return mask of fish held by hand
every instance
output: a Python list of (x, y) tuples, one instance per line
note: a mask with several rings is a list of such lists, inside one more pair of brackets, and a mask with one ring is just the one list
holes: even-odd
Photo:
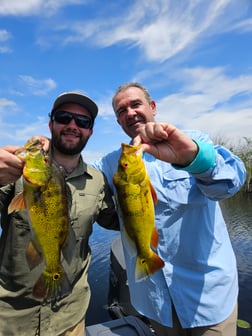
[(24, 161), (23, 176), (23, 192), (17, 195), (13, 199), (9, 206), (8, 212), (10, 213), (16, 210), (27, 210), (31, 229), (33, 237), (28, 246), (26, 253), (27, 260), (31, 270), (43, 261), (46, 263), (41, 275), (33, 287), (33, 293), (34, 297), (42, 299), (46, 301), (51, 299), (56, 300), (59, 296), (68, 295), (71, 291), (71, 286), (67, 277), (61, 264), (61, 251), (68, 262), (72, 257), (73, 249), (70, 245), (70, 240), (74, 239), (72, 229), (69, 224), (68, 204), (66, 188), (64, 178), (59, 169), (50, 161), (48, 156), (43, 150), (39, 140), (30, 140), (14, 154)]
[(130, 241), (134, 243), (137, 253), (137, 257), (135, 271), (135, 281), (142, 281), (160, 269), (164, 266), (164, 262), (155, 251), (158, 243), (158, 233), (155, 224), (155, 216), (154, 205), (157, 201), (157, 197), (142, 159), (142, 145), (133, 146), (126, 144), (122, 144), (122, 150), (118, 165), (118, 169), (113, 178), (117, 193), (117, 200), (120, 210), (123, 222), (123, 226)]

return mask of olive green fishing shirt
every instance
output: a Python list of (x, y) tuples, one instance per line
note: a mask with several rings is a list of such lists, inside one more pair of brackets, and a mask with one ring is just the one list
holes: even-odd
[(43, 263), (31, 270), (27, 264), (26, 255), (26, 249), (31, 237), (31, 231), (28, 222), (26, 210), (18, 211), (8, 215), (7, 210), (10, 202), (14, 195), (22, 191), (22, 182), (20, 178), (15, 184), (0, 187), (0, 204), (2, 233), (0, 244), (0, 336), (9, 336), (13, 335), (24, 336), (34, 336), (39, 326), (40, 336), (55, 336), (60, 335), (83, 319), (84, 319), (90, 301), (90, 290), (87, 279), (87, 274), (90, 261), (90, 248), (88, 244), (89, 237), (92, 232), (92, 227), (95, 221), (107, 229), (119, 229), (118, 219), (108, 185), (103, 174), (86, 164), (80, 159), (79, 166), (65, 179), (71, 192), (70, 223), (75, 235), (73, 253), (70, 264), (62, 257), (62, 264), (66, 274), (72, 286), (72, 292), (64, 298), (60, 299), (54, 304), (49, 303), (43, 304), (40, 300), (33, 298), (32, 289), (44, 267)]

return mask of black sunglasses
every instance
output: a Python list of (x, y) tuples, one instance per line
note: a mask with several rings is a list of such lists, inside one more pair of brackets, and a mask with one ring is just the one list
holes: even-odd
[(92, 129), (93, 125), (93, 120), (88, 117), (84, 115), (79, 114), (75, 114), (67, 111), (56, 111), (52, 113), (51, 118), (52, 121), (56, 121), (58, 123), (66, 125), (70, 123), (72, 119), (74, 119), (77, 126), (81, 128), (88, 129)]

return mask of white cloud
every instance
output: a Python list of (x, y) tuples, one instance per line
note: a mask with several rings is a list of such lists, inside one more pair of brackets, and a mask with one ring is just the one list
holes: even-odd
[(3, 54), (12, 52), (12, 49), (4, 44), (6, 43), (6, 42), (11, 39), (12, 35), (11, 33), (6, 30), (2, 30), (4, 29), (0, 30), (0, 43), (5, 45), (0, 45), (0, 54)]
[(56, 13), (61, 8), (70, 5), (83, 5), (87, 1), (81, 0), (27, 0), (23, 1), (17, 0), (0, 0), (0, 16), (21, 16), (46, 15), (52, 15)]
[[(178, 55), (182, 57), (186, 52), (190, 52), (213, 35), (235, 29), (240, 31), (251, 30), (251, 20), (240, 22), (239, 19), (248, 8), (250, 0), (218, 0), (204, 1), (200, 0), (188, 1), (164, 0), (155, 1), (149, 0), (136, 0), (124, 8), (120, 2), (107, 4), (98, 10), (92, 18), (83, 20), (73, 19), (62, 12), (60, 20), (41, 21), (41, 33), (36, 42), (42, 46), (54, 45), (54, 43), (63, 44), (89, 43), (102, 48), (124, 43), (129, 47), (136, 47), (140, 49), (142, 57), (149, 61), (162, 62)], [(56, 0), (31, 0), (21, 1), (0, 0), (0, 15), (38, 15), (56, 15), (59, 9), (68, 5), (84, 5), (89, 1), (73, 0), (60, 1)]]
[(209, 134), (213, 138), (216, 136), (224, 137), (230, 140), (231, 143), (237, 144), (238, 140), (244, 138), (242, 137), (247, 137), (251, 138), (251, 125), (252, 123), (251, 110), (246, 109), (244, 110), (240, 109), (235, 111), (232, 111), (228, 109), (222, 109), (212, 112), (214, 113), (203, 114), (196, 119), (188, 120), (187, 119), (186, 128), (192, 129), (199, 129)]
[(246, 75), (241, 75), (237, 77), (231, 77), (224, 73), (229, 70), (219, 67), (211, 68), (195, 67), (197, 68), (186, 69), (182, 70), (178, 75), (180, 81), (184, 82), (183, 90), (194, 93), (201, 92), (212, 98), (217, 103), (221, 103), (222, 101), (226, 101), (231, 98), (238, 94), (252, 93), (252, 76)]
[(45, 122), (45, 118), (40, 118), (38, 117), (36, 121), (32, 123), (26, 124), (19, 123), (18, 126), (14, 123), (1, 123), (0, 129), (1, 137), (1, 145), (13, 144), (14, 145), (21, 145), (25, 143), (29, 138), (35, 135), (39, 135), (50, 136), (49, 133), (50, 134), (48, 126), (48, 122)]
[(34, 13), (32, 12), (37, 12), (42, 5), (43, 1), (44, 0), (27, 0), (23, 1), (15, 0), (1, 0), (0, 3), (0, 15), (26, 15)]
[(176, 75), (183, 83), (183, 85), (178, 93), (165, 96), (157, 102), (158, 110), (157, 119), (169, 122), (183, 128), (197, 128), (206, 131), (211, 134), (220, 132), (225, 133), (228, 128), (231, 137), (239, 137), (246, 136), (251, 137), (251, 130), (252, 116), (251, 112), (252, 102), (252, 76), (246, 76), (230, 77), (226, 75), (223, 68), (215, 68), (211, 69), (205, 68), (194, 68), (190, 69), (184, 69)]
[(4, 42), (10, 39), (11, 38), (11, 34), (6, 30), (0, 30), (0, 42)]
[(53, 14), (62, 7), (69, 5), (78, 5), (83, 4), (87, 1), (81, 0), (27, 0), (23, 1), (17, 0), (0, 0), (0, 15), (10, 16), (18, 16), (41, 15), (48, 15)]
[(11, 53), (12, 51), (12, 49), (6, 46), (0, 46), (0, 54), (2, 54)]
[[(219, 34), (228, 30), (232, 30), (234, 25), (241, 30), (251, 26), (251, 22), (247, 21), (239, 24), (239, 18), (246, 10), (249, 4), (248, 0), (242, 0), (238, 4), (236, 0), (220, 0), (204, 1), (200, 0), (188, 1), (161, 0), (157, 1), (145, 0), (137, 0), (127, 7), (121, 8), (120, 2), (114, 5), (111, 11), (111, 4), (104, 7), (102, 13), (103, 17), (98, 14), (95, 18), (83, 21), (73, 21), (68, 18), (63, 24), (56, 25), (53, 29), (55, 34), (59, 34), (58, 37), (63, 45), (75, 43), (90, 43), (103, 48), (115, 45), (120, 43), (124, 43), (130, 47), (138, 47), (141, 51), (144, 58), (149, 61), (154, 61), (161, 62), (169, 59), (185, 51), (189, 52), (196, 47), (199, 43), (203, 43), (213, 34)], [(115, 17), (115, 11), (118, 11)], [(42, 38), (40, 43), (43, 44)]]
[[(216, 0), (209, 1), (195, 0), (184, 1), (170, 0), (136, 0), (128, 2), (108, 2), (103, 6), (90, 11), (91, 16), (85, 15), (72, 16), (70, 11), (62, 11), (56, 16), (60, 8), (69, 5), (85, 5), (85, 0), (52, 0), (48, 1), (32, 0), (23, 1), (17, 0), (0, 0), (0, 15), (37, 15), (43, 19), (32, 24), (39, 41), (48, 43), (58, 51), (63, 44), (68, 53), (67, 44), (76, 44), (81, 56), (84, 49), (82, 44), (86, 43), (88, 48), (92, 45), (100, 48), (116, 46), (116, 52), (121, 52), (121, 44), (125, 44), (128, 48), (136, 48), (129, 54), (129, 61), (135, 68), (134, 79), (147, 83), (150, 90), (160, 88), (158, 100), (158, 118), (186, 128), (197, 128), (207, 131), (224, 130), (228, 128), (233, 135), (242, 134), (250, 136), (251, 130), (251, 98), (252, 79), (250, 75), (231, 76), (228, 66), (211, 68), (198, 67), (190, 68), (187, 64), (201, 62), (199, 55), (204, 53), (201, 64), (221, 64), (225, 64), (225, 58), (213, 60), (199, 45), (205, 43), (208, 48), (218, 48), (218, 37), (214, 40), (214, 44), (208, 43), (213, 36), (231, 31), (240, 32), (251, 32), (252, 23), (251, 19), (241, 20), (244, 12), (248, 18), (247, 8), (251, 4), (251, 0)], [(60, 75), (56, 75), (57, 67), (53, 68), (51, 78), (40, 79), (29, 75), (19, 75), (21, 85), (8, 78), (13, 90), (23, 93), (28, 89), (32, 100), (32, 95), (44, 95), (49, 93), (57, 86), (54, 77), (60, 82)], [(104, 94), (99, 103), (99, 115), (108, 123), (112, 117), (114, 122), (109, 129), (105, 122), (106, 130), (113, 132), (112, 125), (116, 125), (111, 103), (111, 92), (103, 93), (99, 87), (94, 89)], [(30, 127), (12, 133), (13, 139), (24, 139), (26, 135), (39, 133), (41, 124), (35, 123)], [(7, 30), (0, 30), (0, 54), (12, 51), (6, 44), (12, 36)], [(0, 101), (0, 109), (4, 110), (5, 104), (8, 109), (16, 108), (12, 100)], [(128, 74), (123, 73), (124, 69), (120, 68), (123, 74), (111, 72), (111, 76), (128, 80)], [(187, 55), (197, 49), (198, 53), (196, 61)], [(28, 111), (31, 104), (27, 109), (23, 106), (25, 99), (19, 101), (21, 110)], [(229, 63), (233, 68), (234, 72), (238, 73), (240, 66)], [(50, 20), (43, 20), (44, 15), (56, 15)], [(112, 80), (103, 90), (111, 90)], [(45, 107), (44, 100), (41, 105), (41, 112)], [(128, 59), (120, 59), (121, 63), (126, 63)], [(126, 52), (124, 48), (120, 57), (124, 56)], [(59, 85), (64, 86), (65, 77)], [(139, 63), (140, 56), (144, 63)], [(98, 51), (94, 47), (94, 55)], [(166, 88), (168, 95), (163, 93)], [(47, 53), (48, 59), (52, 56)], [(115, 63), (115, 72), (118, 69)], [(152, 62), (149, 67), (147, 62)], [(81, 22), (80, 17), (85, 18)], [(79, 80), (76, 75), (75, 80)]]
[(45, 95), (52, 90), (57, 86), (56, 82), (52, 79), (51, 78), (47, 79), (36, 79), (31, 76), (27, 75), (20, 75), (19, 77), (22, 81), (32, 93), (32, 94), (37, 95)]
[(231, 30), (243, 32), (252, 32), (252, 19), (248, 19), (244, 20), (233, 25), (232, 29)]
[(0, 98), (0, 110), (1, 112), (5, 110), (7, 108), (15, 109), (16, 107), (16, 103), (14, 101), (4, 98)]

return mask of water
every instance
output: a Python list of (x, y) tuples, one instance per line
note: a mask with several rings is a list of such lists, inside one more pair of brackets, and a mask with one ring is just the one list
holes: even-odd
[(103, 322), (110, 320), (110, 316), (107, 311), (107, 299), (109, 288), (110, 255), (110, 248), (111, 242), (121, 233), (104, 229), (98, 225), (94, 225), (94, 230), (89, 242), (92, 252), (92, 260), (91, 265), (89, 271), (89, 282), (91, 289), (91, 299), (89, 308), (87, 314), (86, 320), (86, 324), (89, 325), (95, 324)]
[[(232, 243), (237, 259), (239, 279), (238, 318), (247, 321), (252, 327), (252, 194), (240, 194), (240, 193), (229, 200), (222, 202), (222, 210), (227, 223)], [(238, 336), (252, 335), (252, 328), (249, 330), (238, 328)]]
[[(226, 220), (232, 243), (237, 259), (239, 278), (239, 297), (238, 304), (239, 309), (238, 318), (247, 321), (252, 325), (252, 194), (244, 194), (239, 194), (221, 203), (224, 216)], [(92, 250), (92, 261), (89, 273), (89, 280), (92, 292), (91, 301), (86, 320), (87, 325), (95, 324), (109, 320), (110, 318), (106, 308), (109, 285), (109, 270), (110, 244), (119, 234), (118, 232), (110, 231), (104, 229), (96, 225), (94, 228), (94, 232), (90, 239), (90, 243)], [(244, 329), (238, 328), (238, 336), (247, 336), (252, 335), (252, 329)]]

